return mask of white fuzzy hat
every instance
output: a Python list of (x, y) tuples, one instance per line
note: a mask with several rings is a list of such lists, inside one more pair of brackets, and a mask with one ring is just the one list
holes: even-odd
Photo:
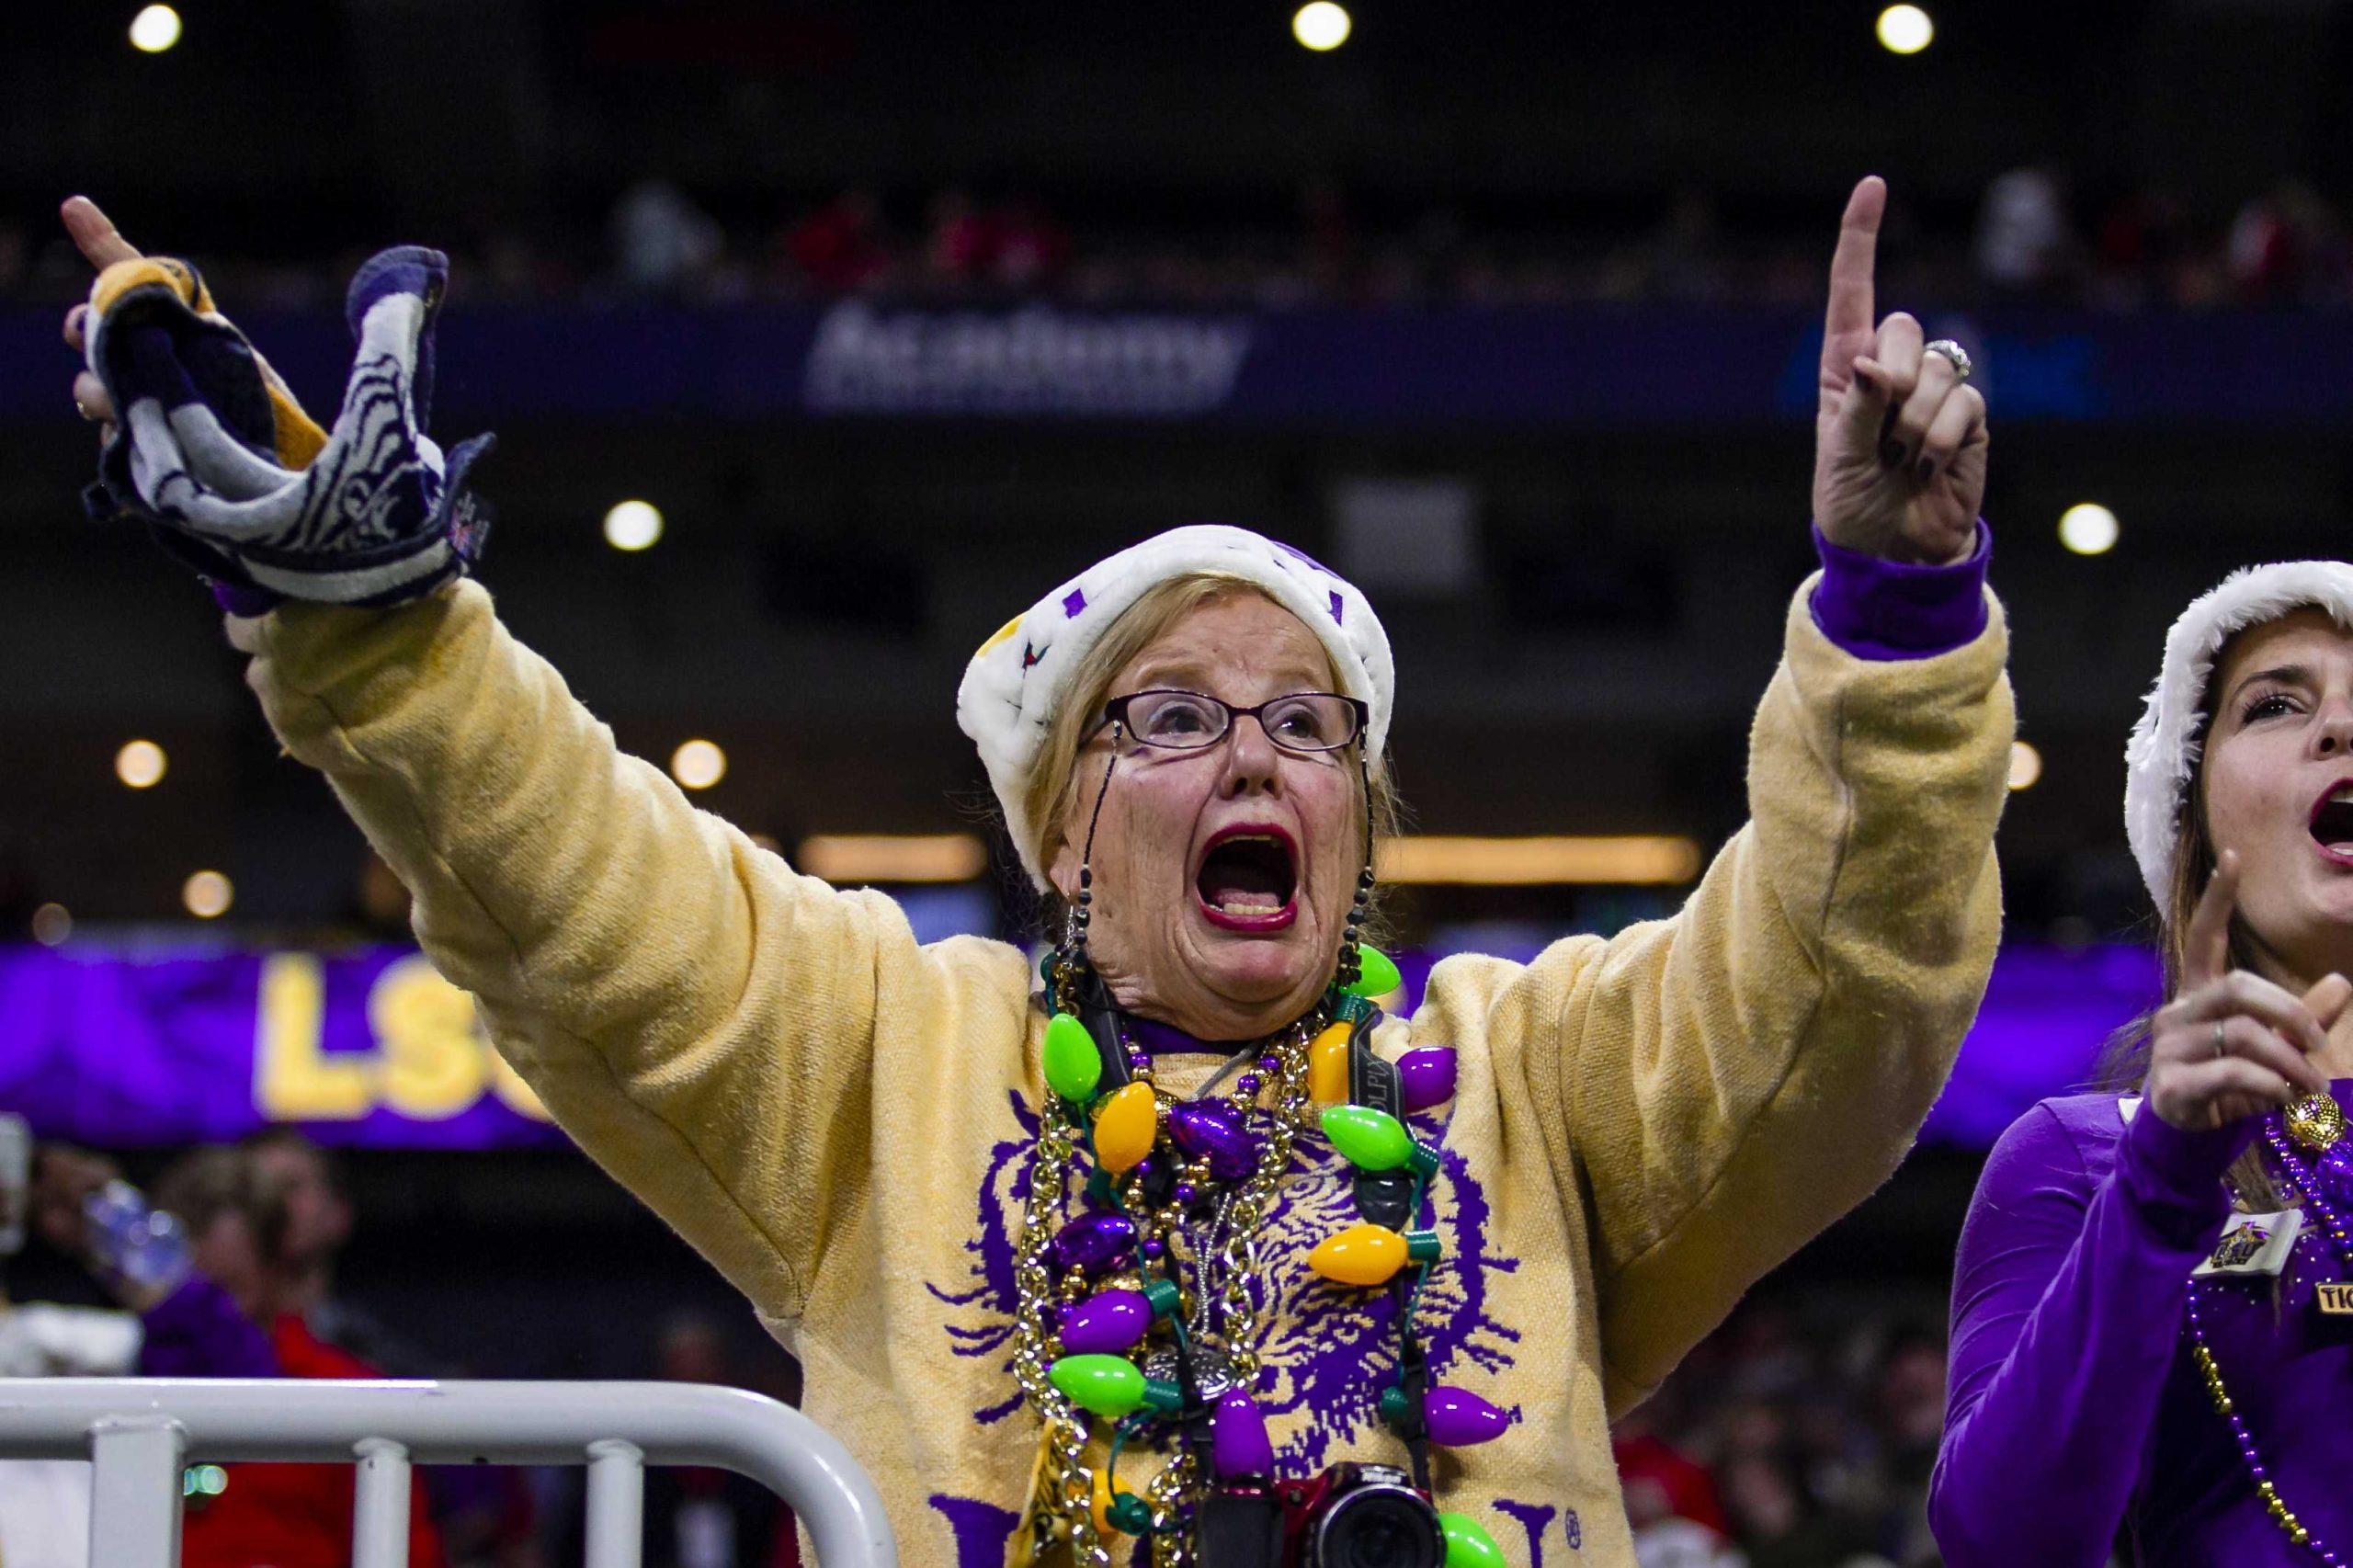
[(1200, 571), (1238, 578), (1262, 590), (1315, 634), (1329, 654), (1342, 692), (1368, 705), (1367, 759), (1378, 758), (1385, 747), (1395, 689), (1392, 653), (1385, 632), (1365, 597), (1347, 581), (1299, 551), (1242, 528), (1198, 524), (1170, 530), (1112, 555), (1063, 584), (995, 633), (973, 655), (958, 690), (958, 724), (977, 746), (1025, 869), (1040, 891), (1050, 886), (1040, 854), (1043, 824), (1029, 820), (1025, 800), (1054, 716), (1074, 695), (1070, 684), (1089, 649), (1149, 588), (1174, 578)]
[(2353, 631), (2353, 565), (2330, 560), (2259, 564), (2236, 571), (2185, 608), (2167, 634), (2160, 674), (2128, 744), (2125, 813), (2128, 840), (2153, 899), (2163, 911), (2173, 883), (2178, 812), (2198, 765), (2208, 683), (2222, 646), (2236, 633), (2303, 608), (2323, 608), (2341, 626)]

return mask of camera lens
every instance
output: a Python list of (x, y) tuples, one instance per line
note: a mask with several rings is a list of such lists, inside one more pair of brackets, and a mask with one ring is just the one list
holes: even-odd
[(1427, 1501), (1406, 1489), (1380, 1486), (1346, 1495), (1332, 1507), (1316, 1534), (1315, 1561), (1319, 1568), (1438, 1568), (1444, 1558), (1444, 1543), (1434, 1511)]

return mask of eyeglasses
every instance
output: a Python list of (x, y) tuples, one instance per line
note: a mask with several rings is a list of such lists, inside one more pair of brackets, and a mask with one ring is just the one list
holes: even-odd
[(1254, 707), (1237, 708), (1204, 694), (1177, 689), (1152, 689), (1114, 698), (1106, 703), (1103, 721), (1089, 736), (1114, 722), (1141, 744), (1166, 749), (1199, 750), (1213, 746), (1227, 735), (1238, 717), (1254, 717), (1272, 744), (1289, 752), (1311, 755), (1340, 750), (1358, 739), (1368, 723), (1368, 706), (1358, 699), (1334, 693), (1295, 693), (1273, 699)]

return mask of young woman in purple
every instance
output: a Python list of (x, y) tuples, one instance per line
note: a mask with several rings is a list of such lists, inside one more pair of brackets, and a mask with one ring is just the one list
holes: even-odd
[(2296, 562), (2241, 571), (2190, 606), (2168, 637), (2161, 677), (2128, 748), (2127, 834), (2163, 919), (2168, 1000), (2139, 1029), (2123, 1083), (2140, 1090), (2045, 1100), (2004, 1134), (1983, 1174), (1955, 1261), (1949, 1408), (1930, 1498), (1930, 1521), (1950, 1568), (2100, 1565), (2112, 1554), (2144, 1565), (2353, 1563), (2353, 1143), (2342, 1108), (2353, 1097), (2353, 565)]

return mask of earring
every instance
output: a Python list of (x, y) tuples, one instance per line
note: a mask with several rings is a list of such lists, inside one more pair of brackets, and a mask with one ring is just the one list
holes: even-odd
[(1336, 980), (1341, 990), (1347, 990), (1361, 979), (1361, 929), (1369, 913), (1369, 905), (1376, 877), (1369, 864), (1360, 873), (1351, 909), (1345, 922)]

